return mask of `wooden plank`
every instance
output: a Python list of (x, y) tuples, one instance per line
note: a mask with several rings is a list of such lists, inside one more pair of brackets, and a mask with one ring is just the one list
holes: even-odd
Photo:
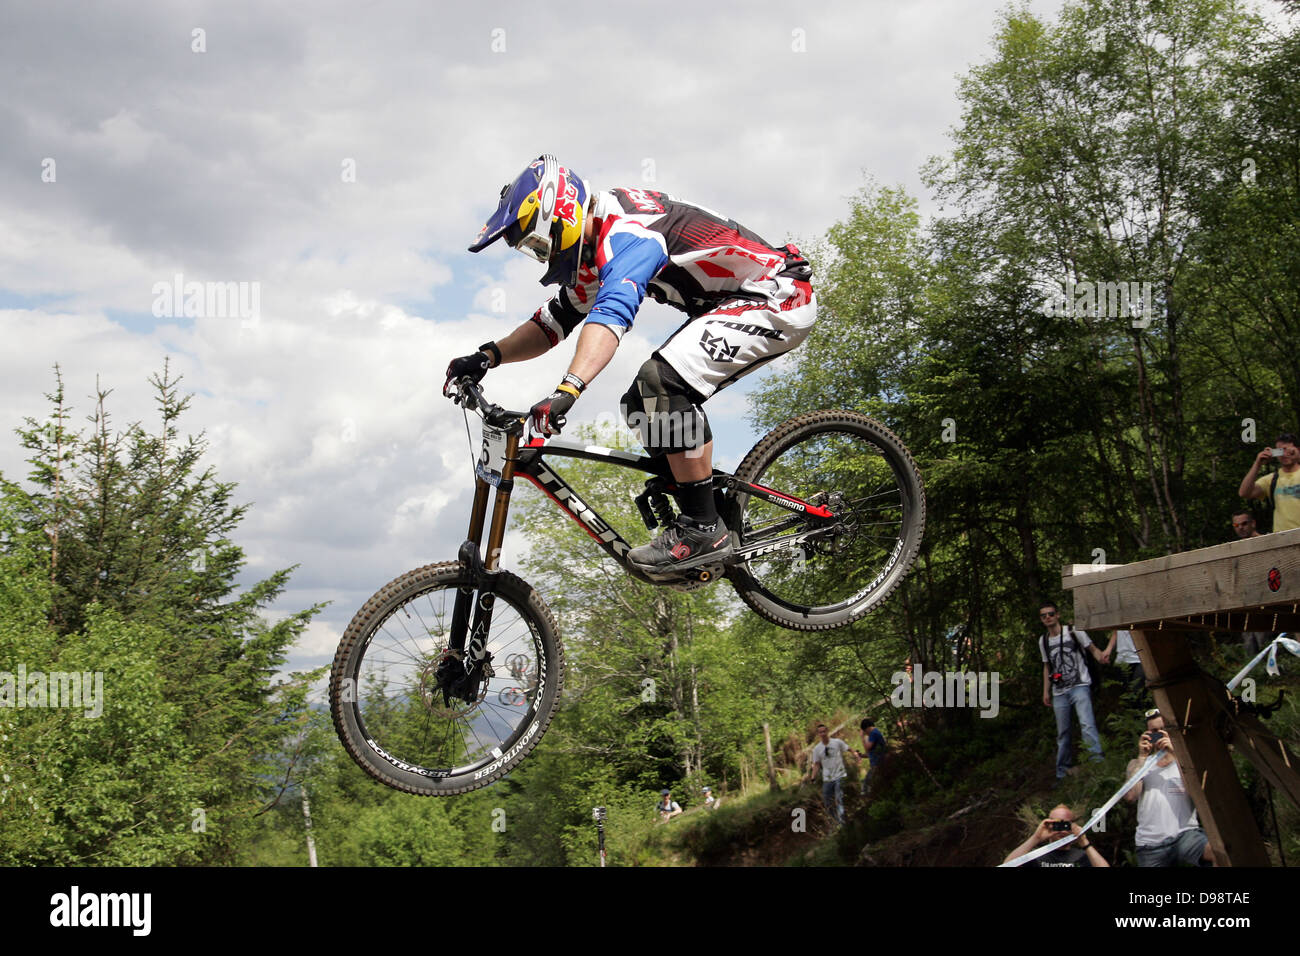
[(1119, 565), (1071, 564), (1063, 567), (1063, 576), (1068, 578), (1074, 576), (1085, 575), (1094, 580), (1104, 580), (1148, 573), (1153, 570), (1173, 570), (1196, 564), (1216, 562), (1226, 557), (1246, 556), (1300, 547), (1300, 528), (1247, 539), (1242, 539), (1212, 546), (1149, 559), (1145, 561)]
[[(1158, 708), (1165, 720), (1186, 790), (1193, 803), (1220, 865), (1243, 866), (1270, 866), (1265, 846), (1227, 748), (1215, 729), (1216, 706), (1210, 695), (1223, 695), (1222, 687), (1207, 679), (1192, 658), (1185, 638), (1175, 634), (1136, 630), (1132, 635)], [(1134, 736), (1134, 754), (1140, 729)]]
[(1300, 529), (1115, 567), (1089, 571), (1089, 565), (1071, 565), (1063, 570), (1063, 586), (1073, 591), (1073, 618), (1076, 625), (1086, 630), (1164, 623), (1164, 627), (1211, 627), (1223, 630), (1288, 630), (1300, 627)]

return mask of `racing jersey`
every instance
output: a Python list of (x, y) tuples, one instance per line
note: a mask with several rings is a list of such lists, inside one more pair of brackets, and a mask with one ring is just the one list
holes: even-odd
[(596, 194), (593, 207), (594, 242), (584, 251), (576, 285), (562, 288), (532, 319), (555, 345), (585, 320), (608, 327), (619, 339), (631, 325), (646, 294), (695, 318), (736, 300), (764, 301), (773, 294), (772, 279), (784, 271), (806, 281), (812, 272), (793, 246), (775, 248), (747, 228), (715, 212), (656, 191), (634, 188), (617, 188)]

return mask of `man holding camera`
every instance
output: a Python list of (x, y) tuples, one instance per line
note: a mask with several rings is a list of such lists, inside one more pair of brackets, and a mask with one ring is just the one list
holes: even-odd
[[(1277, 437), (1273, 448), (1266, 448), (1259, 453), (1242, 482), (1238, 493), (1242, 498), (1267, 500), (1273, 510), (1273, 532), (1300, 528), (1300, 452), (1295, 434), (1285, 433)], [(1276, 472), (1259, 478), (1260, 467), (1269, 462), (1275, 463)]]
[(1123, 797), (1128, 802), (1137, 801), (1137, 828), (1135, 838), (1139, 867), (1171, 867), (1179, 864), (1213, 866), (1214, 860), (1207, 836), (1200, 827), (1195, 809), (1186, 791), (1160, 711), (1153, 709), (1146, 713), (1147, 730), (1139, 739), (1139, 756), (1129, 763), (1126, 774), (1130, 778), (1154, 751), (1163, 754), (1155, 767)]
[(1043, 667), (1043, 705), (1053, 707), (1057, 726), (1057, 753), (1056, 774), (1058, 781), (1064, 778), (1072, 761), (1072, 739), (1073, 715), (1077, 714), (1082, 734), (1094, 760), (1102, 759), (1102, 748), (1092, 708), (1091, 679), (1084, 654), (1089, 653), (1100, 663), (1106, 662), (1102, 654), (1084, 631), (1061, 625), (1057, 606), (1049, 601), (1040, 607), (1039, 617), (1048, 631), (1038, 641)]
[(1070, 833), (1075, 834), (1075, 841), (1060, 847), (1024, 864), (1025, 868), (1038, 867), (1108, 867), (1109, 865), (1075, 821), (1074, 814), (1067, 805), (1059, 804), (1039, 825), (1035, 831), (1028, 839), (1009, 854), (1004, 862), (1009, 862), (1032, 851), (1040, 845), (1054, 841)]

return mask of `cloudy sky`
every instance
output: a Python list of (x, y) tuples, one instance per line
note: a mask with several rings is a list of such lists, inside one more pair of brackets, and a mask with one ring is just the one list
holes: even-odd
[[(1002, 3), (989, 0), (867, 0), (723, 3), (393, 3), (352, 0), (306, 4), (166, 3), (7, 6), (0, 56), (0, 432), (43, 414), (57, 361), (77, 415), (89, 412), (96, 381), (114, 390), (109, 408), (118, 423), (154, 418), (147, 378), (168, 358), (195, 399), (182, 425), (210, 439), (209, 462), (253, 507), (237, 538), (249, 556), (246, 583), (284, 566), (300, 564), (280, 610), (333, 601), (299, 646), (295, 669), (326, 663), (350, 615), (378, 587), (407, 568), (453, 557), (467, 521), (470, 453), (461, 413), (438, 395), (448, 359), (505, 334), (546, 300), (539, 265), (498, 244), (476, 257), (465, 251), (507, 181), (540, 152), (551, 151), (597, 187), (646, 184), (724, 212), (776, 243), (821, 235), (868, 176), (905, 186), (929, 208), (916, 171), (927, 158), (947, 150), (946, 131), (957, 122), (956, 77), (987, 57)], [(677, 326), (679, 314), (648, 302), (617, 354), (570, 419), (608, 418), (641, 362)], [(521, 408), (548, 394), (570, 361), (573, 339), (540, 360), (491, 373), (489, 394)], [(743, 383), (709, 403), (721, 464), (733, 466), (752, 442)], [(240, 283), (247, 298), (221, 315), (184, 316), (158, 290), (179, 282)], [(25, 473), (17, 441), (0, 437), (0, 471), (14, 479)], [(1061, 0), (1028, 0), (1034, 14), (1054, 18)]]

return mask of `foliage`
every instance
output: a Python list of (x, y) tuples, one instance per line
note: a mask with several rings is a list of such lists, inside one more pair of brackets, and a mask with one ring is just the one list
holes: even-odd
[(259, 614), (284, 588), (289, 571), (280, 571), (240, 594), (235, 585), (243, 554), (227, 537), (244, 512), (229, 503), (233, 487), (197, 470), (204, 448), (202, 437), (178, 441), (177, 421), (188, 403), (167, 371), (153, 380), (162, 425), (156, 436), (135, 423), (123, 432), (110, 431), (105, 390), (98, 393), (90, 436), (72, 430), (59, 376), (49, 419), (19, 432), (30, 454), (32, 490), (4, 481), (0, 513), (0, 657), (12, 675), (25, 670), (27, 703), (48, 674), (69, 673), (82, 678), (77, 707), (31, 706), (6, 713), (3, 792), (0, 796), (0, 859), (8, 863), (146, 865), (234, 861), (255, 815), (277, 798), (276, 782), (286, 774), (283, 738), (304, 717), (307, 674), (276, 680), (291, 644), (317, 609), (308, 609), (268, 625)]

